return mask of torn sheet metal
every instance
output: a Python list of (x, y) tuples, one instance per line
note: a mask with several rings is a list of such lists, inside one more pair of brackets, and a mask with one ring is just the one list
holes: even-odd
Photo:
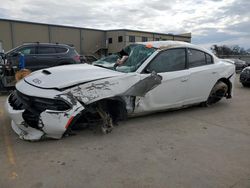
[(161, 76), (154, 73), (141, 80), (141, 76), (134, 74), (129, 74), (118, 79), (116, 78), (110, 78), (103, 80), (99, 80), (95, 82), (89, 83), (82, 85), (77, 86), (68, 90), (67, 92), (69, 92), (73, 94), (76, 98), (86, 104), (89, 104), (93, 102), (101, 99), (106, 98), (117, 96), (143, 96), (148, 92), (157, 86), (161, 83), (162, 78)]
[(117, 96), (122, 96), (126, 89), (130, 87), (136, 83), (140, 81), (140, 76), (136, 74), (128, 74), (121, 76), (119, 79), (115, 78), (111, 78), (95, 81), (81, 85), (71, 88), (64, 92), (71, 92), (77, 99), (85, 104), (89, 104), (96, 101), (106, 98)]
[(155, 74), (157, 73), (152, 73), (151, 75), (141, 80), (128, 89), (127, 91), (123, 93), (123, 95), (128, 96), (145, 96), (146, 93), (153, 89), (160, 84), (161, 84), (162, 76)]

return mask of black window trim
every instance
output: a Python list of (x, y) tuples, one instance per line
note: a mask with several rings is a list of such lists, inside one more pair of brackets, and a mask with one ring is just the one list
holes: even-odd
[[(206, 52), (199, 49), (189, 47), (185, 49), (188, 50), (186, 51), (187, 61), (188, 62), (187, 65), (188, 69), (193, 68), (195, 68), (203, 66), (210, 65), (214, 64), (214, 60), (213, 56)], [(204, 53), (205, 57), (206, 64), (194, 67), (189, 67), (189, 59), (188, 52), (189, 49), (199, 51), (203, 53)], [(207, 62), (207, 58), (206, 55), (207, 55), (211, 56), (212, 60), (212, 63), (208, 64)]]
[[(189, 69), (188, 68), (188, 59), (187, 61), (188, 56), (187, 54), (188, 52), (186, 47), (178, 47), (174, 48), (164, 49), (158, 52), (159, 53), (155, 55), (155, 58), (154, 56), (152, 60), (151, 58), (151, 60), (142, 71), (141, 73), (144, 74), (146, 73), (147, 75), (147, 71), (146, 71), (149, 65), (154, 61), (156, 57), (160, 55), (160, 54), (169, 50), (182, 49), (186, 50), (185, 51), (185, 69), (179, 70), (175, 70), (177, 71), (181, 71)], [(171, 71), (169, 72), (160, 72), (162, 73), (160, 74), (165, 73), (175, 72), (175, 71)]]

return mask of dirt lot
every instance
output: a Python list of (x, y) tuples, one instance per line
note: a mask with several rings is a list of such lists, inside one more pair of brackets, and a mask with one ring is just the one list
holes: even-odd
[(60, 140), (53, 140), (38, 142), (29, 142), (20, 140), (10, 127), (10, 120), (3, 109), (6, 96), (0, 96), (0, 159), (1, 163), (0, 174), (0, 188), (14, 187), (23, 188), (60, 188), (69, 187), (73, 188), (84, 187), (164, 187), (188, 187), (192, 188), (197, 187), (225, 187), (229, 188), (250, 187), (250, 88), (243, 88), (236, 79), (235, 97), (231, 100), (225, 100), (209, 108), (194, 107), (172, 112), (160, 113), (144, 117), (136, 118), (123, 122), (110, 134), (103, 136), (87, 130), (78, 132), (76, 136), (67, 137)]

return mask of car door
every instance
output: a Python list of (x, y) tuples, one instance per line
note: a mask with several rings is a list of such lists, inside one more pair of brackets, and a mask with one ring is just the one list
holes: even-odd
[(135, 108), (135, 113), (147, 112), (152, 111), (161, 110), (169, 108), (182, 106), (185, 102), (186, 98), (186, 92), (188, 88), (189, 76), (189, 71), (186, 67), (186, 48), (178, 48), (176, 49), (171, 49), (164, 51), (160, 52), (148, 65), (145, 70), (146, 73), (141, 74), (142, 79), (150, 75), (146, 72), (155, 72), (162, 77), (161, 84), (157, 86), (146, 94), (144, 97), (136, 97)]
[(57, 60), (56, 57), (57, 53), (56, 52), (56, 48), (52, 46), (48, 46), (38, 45), (37, 56), (37, 64), (39, 67), (39, 69), (48, 68), (56, 65)]
[(188, 54), (187, 52), (188, 60), (188, 66), (190, 71), (189, 88), (187, 91), (188, 99), (189, 97), (188, 103), (196, 103), (206, 101), (213, 86), (214, 86), (218, 79), (219, 75), (219, 67), (218, 65), (213, 63), (213, 57), (207, 53), (196, 49), (188, 49)]

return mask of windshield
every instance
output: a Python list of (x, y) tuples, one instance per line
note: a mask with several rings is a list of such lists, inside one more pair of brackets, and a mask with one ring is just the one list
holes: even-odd
[[(144, 45), (140, 44), (131, 44), (123, 49), (119, 52), (103, 58), (93, 63), (93, 65), (99, 66), (119, 71), (120, 72), (133, 72), (137, 70), (141, 65), (152, 53), (156, 51), (156, 49), (151, 47), (152, 46), (148, 47)], [(123, 59), (125, 60), (121, 64), (117, 64), (118, 61)], [(125, 56), (127, 58), (122, 58)]]

